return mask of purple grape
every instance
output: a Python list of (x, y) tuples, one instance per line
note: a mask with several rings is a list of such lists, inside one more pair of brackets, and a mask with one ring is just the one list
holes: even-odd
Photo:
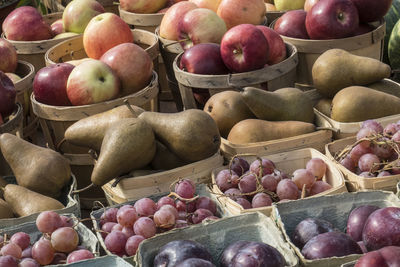
[(243, 158), (239, 157), (235, 157), (232, 162), (231, 169), (232, 170), (239, 176), (241, 176), (246, 172), (249, 170), (250, 166), (248, 162)]

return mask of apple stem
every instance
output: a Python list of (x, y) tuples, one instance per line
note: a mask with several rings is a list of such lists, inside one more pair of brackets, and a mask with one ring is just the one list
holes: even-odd
[(189, 41), (191, 39), (189, 38), (184, 38), (186, 39), (181, 39), (174, 42), (172, 42), (168, 44), (163, 45), (163, 48), (176, 44), (183, 42)]
[(341, 20), (345, 19), (344, 18), (344, 16), (343, 12), (340, 12), (338, 15), (338, 19)]

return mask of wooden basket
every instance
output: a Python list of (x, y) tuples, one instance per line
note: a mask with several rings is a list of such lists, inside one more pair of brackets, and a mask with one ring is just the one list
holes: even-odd
[(294, 87), (296, 79), (296, 68), (298, 63), (297, 50), (293, 45), (286, 43), (288, 58), (281, 62), (255, 71), (240, 73), (225, 75), (205, 75), (193, 74), (182, 70), (178, 67), (182, 53), (174, 60), (173, 65), (175, 76), (178, 82), (184, 108), (187, 109), (194, 108), (198, 108), (196, 101), (193, 95), (193, 88), (197, 88), (207, 90), (212, 95), (222, 91), (230, 90), (234, 87), (256, 86), (262, 84), (266, 84), (269, 91), (273, 91), (280, 88), (287, 87)]
[(285, 13), (287, 12), (285, 11), (267, 11), (266, 14), (267, 21), (267, 25), (270, 25), (271, 24)]
[(360, 176), (350, 171), (335, 160), (334, 156), (339, 152), (343, 150), (346, 146), (354, 144), (356, 141), (356, 137), (355, 136), (335, 141), (326, 145), (326, 154), (328, 158), (332, 161), (343, 174), (346, 180), (347, 186), (350, 192), (368, 189), (379, 190), (387, 190), (395, 192), (397, 189), (397, 184), (400, 180), (400, 175), (393, 175), (384, 177), (366, 178)]
[[(327, 167), (325, 178), (324, 178), (326, 182), (333, 186), (331, 189), (311, 197), (316, 197), (324, 195), (329, 195), (347, 192), (347, 191), (343, 175), (336, 167), (326, 156), (314, 149), (310, 148), (298, 150), (271, 155), (259, 154), (258, 156), (272, 160), (275, 164), (277, 169), (284, 171), (286, 173), (292, 173), (297, 169), (301, 169), (305, 168), (307, 162), (312, 158), (320, 158), (326, 163)], [(212, 174), (213, 192), (219, 196), (218, 199), (223, 206), (228, 210), (228, 212), (234, 215), (245, 213), (258, 211), (270, 217), (272, 210), (272, 206), (259, 208), (245, 209), (233, 200), (223, 195), (223, 193), (216, 184), (216, 178), (218, 173), (222, 170), (227, 169), (227, 166), (212, 170)], [(248, 161), (253, 161), (257, 158), (253, 156), (242, 156)]]
[(122, 203), (128, 201), (136, 200), (147, 196), (159, 193), (170, 192), (170, 185), (179, 178), (184, 178), (193, 180), (196, 183), (201, 183), (210, 182), (210, 178), (211, 170), (222, 166), (223, 159), (219, 152), (211, 157), (203, 160), (170, 170), (143, 176), (139, 176), (130, 178), (126, 178), (122, 180), (114, 187), (113, 186), (114, 181), (109, 182), (102, 187), (106, 194), (108, 194), (111, 200), (115, 203)]
[[(380, 60), (383, 55), (383, 44), (386, 26), (384, 21), (381, 21), (377, 27), (375, 30), (365, 34), (347, 38), (326, 40), (313, 40), (294, 38), (287, 37), (281, 35), (284, 41), (292, 44), (297, 47), (298, 52), (299, 62), (297, 70), (297, 82), (301, 84), (313, 84), (312, 73), (312, 67), (317, 58), (324, 52), (333, 48), (338, 48), (346, 50), (356, 55), (374, 58)], [(270, 26), (272, 29), (275, 21)]]

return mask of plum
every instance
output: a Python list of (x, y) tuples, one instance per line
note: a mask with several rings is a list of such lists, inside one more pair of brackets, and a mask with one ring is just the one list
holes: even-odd
[(343, 233), (334, 231), (321, 234), (314, 237), (307, 242), (301, 251), (305, 258), (310, 260), (317, 259), (346, 256), (352, 254), (362, 254), (360, 246), (349, 236)]
[(352, 210), (348, 218), (347, 224), (347, 228), (346, 233), (356, 241), (362, 241), (362, 233), (364, 226), (365, 223), (370, 214), (375, 211), (379, 209), (379, 207), (372, 205), (362, 205)]
[(189, 258), (179, 263), (176, 267), (215, 267), (215, 265), (209, 261), (203, 260), (204, 259), (194, 258)]
[(396, 246), (388, 246), (386, 247), (385, 247), (375, 251), (369, 252), (362, 256), (356, 263), (354, 267), (399, 267), (400, 265), (400, 247)]
[(249, 170), (250, 166), (248, 162), (243, 158), (239, 157), (235, 157), (232, 162), (231, 169), (233, 171), (238, 175), (240, 176), (242, 175)]
[(331, 223), (325, 220), (316, 218), (307, 218), (303, 220), (302, 220), (296, 227), (293, 234), (292, 241), (295, 245), (301, 249), (302, 249), (307, 242), (314, 237), (320, 234), (328, 232), (337, 231)]
[(240, 240), (242, 241), (237, 241), (231, 244), (227, 247), (224, 250), (221, 257), (220, 261), (221, 267), (224, 267), (229, 265), (233, 258), (238, 252), (241, 248), (250, 243), (250, 241), (246, 241)]
[(155, 267), (173, 267), (185, 260), (191, 258), (196, 258), (203, 259), (210, 262), (212, 261), (212, 257), (205, 247), (201, 244), (197, 242), (189, 240), (176, 240), (168, 243), (161, 247), (158, 253), (155, 257), (153, 265)]

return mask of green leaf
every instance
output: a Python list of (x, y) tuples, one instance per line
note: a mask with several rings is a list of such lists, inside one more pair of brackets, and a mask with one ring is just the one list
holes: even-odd
[(18, 4), (17, 3), (17, 8), (23, 6), (29, 6), (33, 3), (32, 2), (31, 0), (20, 0)]

